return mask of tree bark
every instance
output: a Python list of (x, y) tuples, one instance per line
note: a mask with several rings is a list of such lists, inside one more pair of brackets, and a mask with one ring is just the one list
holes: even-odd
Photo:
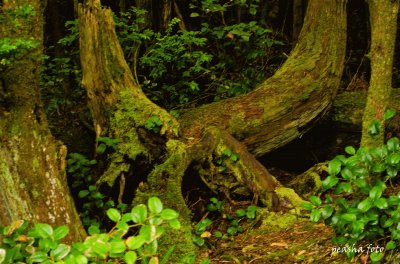
[[(87, 91), (91, 107), (96, 135), (118, 138), (120, 142), (115, 152), (109, 156), (109, 166), (98, 180), (98, 184), (107, 183), (112, 186), (118, 177), (140, 177), (137, 167), (147, 167), (147, 172), (136, 192), (134, 203), (141, 202), (150, 196), (158, 195), (166, 206), (176, 209), (180, 214), (184, 229), (179, 234), (171, 235), (165, 244), (180, 243), (176, 258), (183, 256), (186, 260), (179, 263), (189, 263), (196, 250), (191, 241), (190, 212), (186, 206), (181, 190), (182, 181), (191, 166), (196, 166), (200, 175), (211, 189), (218, 191), (230, 191), (238, 186), (244, 186), (260, 198), (265, 205), (272, 209), (282, 208), (287, 201), (293, 206), (299, 206), (300, 200), (291, 190), (283, 188), (279, 182), (257, 161), (253, 155), (259, 156), (286, 143), (303, 134), (325, 113), (336, 93), (342, 73), (345, 49), (346, 25), (345, 0), (327, 1), (329, 2), (311, 1), (305, 19), (304, 26), (297, 45), (284, 65), (273, 77), (249, 94), (215, 103), (187, 111), (177, 120), (148, 99), (136, 83), (125, 60), (116, 36), (111, 11), (100, 7), (99, 1), (92, 0), (88, 5), (79, 7), (80, 32), (80, 51), (83, 74), (82, 84)], [(225, 158), (222, 163), (229, 173), (219, 173), (216, 159)], [(226, 159), (226, 153), (238, 154), (239, 159)]]
[(247, 146), (251, 153), (258, 157), (284, 145), (294, 139), (302, 136), (317, 121), (325, 114), (337, 92), (342, 74), (344, 61), (346, 37), (346, 12), (345, 7), (346, 1), (329, 1), (329, 3), (320, 1), (310, 1), (305, 18), (303, 29), (300, 34), (298, 43), (283, 66), (270, 78), (253, 91), (247, 94), (207, 105), (187, 111), (179, 118), (184, 136), (198, 138), (205, 127), (212, 125), (228, 132)]
[(55, 140), (50, 133), (39, 95), (39, 80), (43, 35), (43, 23), (42, 12), (44, 7), (39, 0), (31, 1), (20, 1), (10, 1), (2, 7), (4, 11), (14, 9), (23, 5), (31, 5), (35, 11), (29, 18), (17, 18), (21, 26), (17, 27), (10, 26), (5, 19), (0, 26), (0, 36), (13, 39), (22, 38), (26, 39), (30, 37), (39, 43), (39, 48), (32, 50), (18, 60), (13, 60), (11, 65), (5, 67), (1, 73), (2, 89), (6, 91), (7, 97), (5, 102), (0, 105), (0, 209), (0, 225), (5, 226), (16, 220), (20, 219), (51, 224), (53, 226), (67, 225), (71, 232), (66, 240), (75, 241), (82, 239), (85, 234), (68, 188), (65, 171), (67, 148)]
[[(371, 46), (369, 55), (371, 63), (371, 76), (367, 99), (367, 102), (363, 117), (361, 145), (367, 147), (377, 146), (383, 144), (384, 140), (384, 115), (390, 96), (392, 88), (392, 71), (397, 25), (397, 20), (400, 1), (384, 0), (381, 1), (373, 0), (368, 1), (370, 14), (371, 32)], [(378, 121), (380, 133), (373, 136), (370, 135), (370, 126), (374, 121)]]

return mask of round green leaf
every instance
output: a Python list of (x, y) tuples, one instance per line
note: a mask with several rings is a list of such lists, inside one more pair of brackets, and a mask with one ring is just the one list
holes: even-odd
[(246, 211), (243, 209), (239, 209), (236, 211), (236, 215), (239, 217), (244, 217), (246, 215)]
[(328, 205), (326, 205), (322, 210), (322, 212), (321, 213), (323, 218), (326, 219), (330, 217), (334, 211), (334, 208), (332, 206)]
[(335, 176), (340, 172), (341, 168), (341, 164), (340, 160), (336, 159), (332, 159), (334, 160), (329, 161), (328, 166), (328, 172), (330, 176)]
[(75, 256), (75, 263), (83, 264), (87, 264), (88, 262), (88, 260), (86, 256), (82, 255), (77, 255), (79, 256)]
[(55, 249), (51, 251), (50, 255), (57, 261), (64, 259), (69, 253), (71, 250), (71, 246), (63, 244), (59, 244)]
[(384, 189), (383, 185), (376, 185), (370, 190), (369, 194), (369, 197), (372, 199), (376, 199), (380, 198)]
[(134, 251), (129, 251), (125, 253), (124, 259), (126, 263), (127, 264), (135, 264), (137, 259), (137, 253)]
[(129, 226), (126, 222), (119, 222), (116, 226), (115, 225), (116, 229), (124, 231), (128, 232), (126, 231), (128, 231), (130, 227)]
[(350, 146), (348, 146), (345, 148), (345, 152), (351, 155), (355, 155), (356, 152), (354, 147)]
[(39, 223), (35, 225), (34, 230), (35, 230), (37, 235), (42, 238), (47, 238), (52, 236), (53, 234), (53, 230), (51, 226), (47, 224)]
[(43, 262), (48, 259), (48, 257), (46, 253), (44, 252), (38, 251), (36, 252), (30, 256), (31, 261), (35, 263), (38, 263)]
[(373, 262), (377, 262), (381, 260), (382, 259), (384, 255), (383, 253), (374, 252), (372, 253), (371, 253), (370, 257)]
[(361, 212), (367, 212), (372, 206), (372, 201), (368, 198), (364, 200), (359, 203), (357, 207)]
[(301, 204), (301, 207), (307, 210), (311, 211), (313, 209), (313, 205), (312, 204), (308, 202), (305, 202)]
[(121, 219), (121, 215), (119, 211), (118, 210), (114, 208), (109, 208), (111, 209), (108, 209), (106, 213), (110, 220), (114, 221), (112, 222), (117, 222)]
[(238, 230), (237, 231), (237, 227), (231, 226), (227, 229), (227, 233), (230, 235), (234, 235), (237, 234)]
[(69, 232), (69, 228), (66, 226), (61, 226), (59, 227), (54, 230), (54, 234), (53, 236), (55, 240), (59, 240), (65, 237)]
[(132, 216), (131, 213), (127, 213), (123, 214), (121, 218), (121, 222), (125, 222), (125, 223), (130, 221), (132, 220)]
[(322, 183), (324, 189), (326, 190), (330, 189), (334, 186), (339, 182), (339, 179), (335, 176), (328, 176)]
[(382, 198), (377, 199), (374, 203), (374, 205), (380, 209), (384, 209), (388, 208), (388, 204), (386, 199), (381, 197)]
[(100, 232), (100, 230), (98, 226), (96, 225), (91, 225), (88, 229), (89, 236), (90, 235), (99, 234)]
[(175, 210), (167, 208), (167, 209), (162, 210), (160, 215), (163, 220), (170, 220), (178, 218), (179, 215)]
[(163, 208), (163, 207), (162, 203), (160, 199), (156, 197), (150, 197), (148, 201), (148, 206), (151, 213), (157, 214), (161, 212)]
[(341, 174), (343, 178), (343, 179), (347, 180), (351, 180), (353, 178), (353, 174), (351, 170), (347, 168), (343, 168), (342, 172), (341, 170)]
[(113, 254), (117, 254), (125, 252), (126, 249), (124, 241), (120, 240), (121, 241), (111, 241), (110, 244), (110, 253)]
[(340, 217), (342, 220), (350, 222), (355, 221), (356, 221), (357, 217), (356, 218), (356, 214), (352, 213), (344, 213), (346, 214), (342, 214)]
[(105, 259), (107, 256), (110, 249), (110, 244), (100, 240), (96, 240), (92, 247), (93, 251), (96, 255), (102, 259)]
[(389, 151), (394, 151), (398, 149), (399, 147), (399, 139), (395, 137), (388, 139), (387, 146)]
[(174, 219), (170, 221), (169, 222), (169, 226), (173, 229), (177, 230), (180, 229), (181, 225), (179, 220), (178, 219)]
[(383, 227), (386, 228), (387, 228), (393, 225), (394, 223), (393, 219), (389, 218), (390, 219), (385, 220), (383, 224)]
[(162, 218), (158, 216), (153, 216), (155, 217), (151, 217), (149, 220), (149, 223), (153, 225), (160, 225), (163, 221), (163, 219)]
[(192, 239), (195, 244), (199, 246), (205, 245), (203, 244), (205, 243), (204, 239), (198, 236), (194, 236)]
[(311, 196), (310, 199), (311, 203), (317, 206), (321, 205), (322, 202), (320, 198), (316, 196)]
[(396, 111), (392, 109), (387, 109), (384, 114), (384, 120), (387, 120), (395, 116), (396, 115)]
[(137, 236), (132, 236), (128, 238), (127, 238), (125, 242), (129, 249), (134, 250), (140, 248), (146, 241), (145, 237), (143, 235), (139, 235)]
[(136, 206), (131, 210), (131, 213), (132, 221), (136, 223), (142, 223), (146, 220), (147, 216), (147, 208), (144, 204), (140, 204)]
[(396, 248), (396, 243), (395, 242), (391, 240), (392, 241), (389, 241), (386, 245), (386, 250), (392, 250)]
[(311, 221), (314, 222), (318, 222), (320, 218), (321, 214), (320, 210), (316, 209), (312, 209), (310, 216)]
[(88, 191), (90, 190), (81, 190), (80, 192), (79, 190), (78, 196), (79, 198), (83, 198), (87, 196), (87, 194), (88, 196), (90, 192)]
[(213, 233), (216, 238), (222, 238), (223, 235), (222, 232), (218, 231), (216, 231)]
[(256, 216), (256, 211), (250, 210), (249, 209), (246, 213), (246, 217), (249, 219), (254, 219)]
[(104, 143), (100, 143), (102, 144), (99, 144), (96, 150), (96, 153), (99, 154), (103, 154), (105, 151), (107, 147), (106, 146)]

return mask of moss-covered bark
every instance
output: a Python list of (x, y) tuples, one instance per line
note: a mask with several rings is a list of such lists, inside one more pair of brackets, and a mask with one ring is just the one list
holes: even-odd
[[(179, 122), (164, 110), (151, 102), (143, 93), (135, 81), (125, 60), (116, 36), (111, 11), (101, 8), (99, 1), (92, 1), (79, 7), (80, 33), (80, 50), (83, 73), (83, 85), (88, 92), (97, 136), (106, 136), (120, 139), (120, 143), (115, 151), (109, 158), (109, 165), (104, 174), (98, 179), (98, 185), (105, 182), (112, 186), (119, 176), (139, 177), (137, 173), (137, 159), (146, 160), (139, 165), (148, 167), (148, 173), (136, 192), (134, 203), (143, 202), (149, 197), (155, 195), (159, 196), (165, 205), (176, 209), (181, 215), (180, 219), (184, 225), (181, 235), (172, 235), (164, 244), (179, 244), (174, 258), (176, 263), (189, 263), (196, 251), (191, 241), (190, 215), (181, 192), (182, 180), (190, 166), (196, 164), (200, 175), (210, 188), (216, 191), (225, 190), (230, 191), (238, 186), (244, 186), (270, 208), (278, 208), (287, 205), (298, 206), (301, 201), (293, 190), (284, 188), (255, 158), (253, 154), (260, 155), (280, 146), (305, 133), (325, 112), (336, 93), (341, 75), (344, 60), (346, 31), (345, 0), (340, 0), (325, 2), (311, 0), (305, 20), (305, 26), (300, 35), (298, 44), (282, 68), (270, 79), (265, 82), (256, 90), (248, 94), (191, 110), (183, 114)], [(238, 154), (238, 159), (224, 159), (224, 165), (229, 172), (223, 175), (217, 171), (216, 159), (223, 157), (227, 150)], [(148, 126), (151, 120), (160, 121), (159, 132)]]
[[(388, 104), (392, 88), (392, 69), (397, 26), (397, 20), (400, 2), (396, 0), (368, 0), (371, 26), (371, 46), (369, 54), (371, 65), (371, 77), (366, 106), (363, 117), (361, 146), (370, 147), (382, 144), (384, 139), (384, 113)], [(369, 131), (371, 125), (374, 121), (378, 121), (381, 132), (377, 135), (371, 137)]]
[(81, 240), (85, 235), (67, 185), (65, 170), (66, 147), (55, 140), (50, 133), (39, 96), (39, 79), (42, 45), (42, 29), (43, 23), (42, 14), (43, 8), (42, 1), (8, 1), (2, 7), (4, 12), (25, 5), (29, 5), (34, 9), (28, 18), (22, 18), (18, 20), (19, 26), (13, 26), (7, 23), (7, 19), (3, 19), (0, 28), (0, 36), (13, 39), (20, 38), (33, 38), (38, 44), (39, 48), (31, 50), (17, 60), (12, 60), (10, 65), (1, 67), (2, 90), (6, 92), (7, 99), (0, 106), (0, 225), (5, 226), (18, 219), (49, 223), (53, 226), (66, 225), (70, 228), (69, 241)]
[(245, 144), (254, 156), (260, 156), (272, 150), (280, 147), (305, 133), (326, 112), (336, 94), (342, 74), (345, 53), (346, 33), (346, 1), (310, 1), (300, 36), (296, 46), (287, 60), (277, 72), (263, 83), (255, 90), (248, 94), (211, 104), (188, 111), (180, 118), (183, 133), (188, 137), (198, 137), (205, 127), (212, 125), (226, 131)]
[[(338, 127), (341, 129), (349, 131), (361, 132), (362, 120), (367, 98), (367, 91), (352, 91), (348, 92), (345, 92), (338, 94), (333, 103), (332, 110), (326, 120), (327, 122), (331, 122), (333, 126)], [(393, 135), (400, 136), (400, 117), (397, 115), (389, 120), (385, 120), (385, 134), (391, 136)], [(387, 107), (396, 111), (396, 112), (400, 112), (400, 93), (399, 89), (392, 89), (391, 95), (389, 99)]]
[(80, 5), (79, 10), (80, 34), (80, 49), (83, 78), (82, 84), (87, 91), (97, 137), (104, 136), (120, 139), (120, 141), (115, 152), (109, 156), (109, 167), (98, 180), (98, 184), (105, 183), (112, 185), (117, 178), (123, 174), (133, 177), (139, 177), (135, 166), (139, 166), (136, 162), (139, 158), (145, 160), (140, 166), (148, 166), (150, 172), (141, 189), (137, 191), (134, 203), (143, 203), (151, 196), (158, 196), (167, 207), (173, 208), (180, 213), (180, 220), (183, 224), (180, 232), (169, 231), (168, 238), (161, 243), (166, 250), (170, 244), (179, 245), (174, 252), (173, 263), (193, 263), (196, 256), (196, 248), (192, 242), (190, 221), (191, 217), (181, 192), (181, 184), (184, 173), (190, 161), (187, 157), (185, 143), (175, 140), (178, 136), (179, 124), (167, 111), (157, 106), (148, 99), (136, 83), (126, 62), (117, 38), (111, 10), (101, 8), (99, 1), (92, 1), (86, 5)]

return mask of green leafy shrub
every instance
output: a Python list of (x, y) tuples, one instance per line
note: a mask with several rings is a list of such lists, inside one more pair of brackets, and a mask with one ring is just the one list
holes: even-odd
[(115, 206), (114, 201), (109, 199), (101, 192), (100, 192), (95, 184), (95, 180), (91, 173), (92, 166), (97, 165), (97, 160), (93, 159), (89, 159), (84, 155), (77, 153), (70, 153), (67, 162), (68, 165), (67, 170), (68, 174), (72, 180), (72, 184), (71, 186), (73, 191), (78, 193), (80, 207), (78, 207), (80, 217), (84, 226), (88, 228), (100, 228), (100, 219), (103, 218), (105, 211), (109, 208)]
[[(329, 176), (322, 182), (325, 193), (322, 199), (316, 196), (310, 197), (310, 204), (304, 204), (305, 208), (311, 211), (310, 217), (313, 222), (317, 222), (321, 218), (334, 229), (336, 236), (333, 240), (336, 244), (352, 245), (364, 239), (386, 243), (385, 250), (392, 250), (400, 240), (399, 224), (400, 220), (400, 193), (391, 193), (387, 187), (387, 184), (397, 180), (397, 176), (400, 169), (400, 142), (398, 138), (391, 138), (382, 146), (370, 149), (362, 148), (356, 149), (349, 146), (344, 149), (349, 156), (340, 155), (331, 160), (328, 165)], [(373, 252), (370, 256), (373, 261), (377, 261), (383, 258), (384, 252)], [(356, 253), (349, 250), (348, 256), (353, 257)]]
[[(72, 113), (76, 113), (76, 107), (87, 94), (81, 85), (82, 73), (80, 66), (80, 62), (78, 46), (79, 34), (79, 25), (78, 20), (73, 20), (65, 22), (65, 26), (68, 34), (61, 38), (55, 46), (48, 47), (45, 51), (50, 55), (45, 55), (41, 71), (40, 90), (41, 98), (44, 103), (46, 113), (49, 118), (54, 114), (60, 115), (61, 110), (65, 112), (69, 112), (69, 118)], [(53, 55), (55, 49), (58, 49), (58, 58)], [(61, 49), (63, 54), (59, 54)]]
[[(218, 1), (203, 0), (190, 2), (190, 7), (193, 11), (190, 18), (186, 22), (188, 29), (178, 29), (179, 18), (172, 18), (166, 30), (158, 32), (148, 28), (145, 10), (133, 8), (116, 16), (116, 24), (119, 40), (124, 50), (125, 56), (144, 91), (151, 99), (167, 109), (181, 108), (210, 102), (245, 93), (253, 89), (257, 83), (263, 80), (268, 72), (272, 73), (275, 67), (270, 62), (270, 58), (275, 57), (275, 61), (280, 63), (283, 57), (276, 56), (272, 51), (274, 47), (280, 46), (284, 43), (276, 39), (271, 29), (259, 24), (255, 16), (257, 12), (258, 1), (245, 0), (241, 1), (228, 1), (222, 4)], [(244, 13), (249, 12), (252, 17), (243, 17), (244, 21), (237, 22), (237, 17), (228, 19), (235, 8), (242, 8)], [(140, 73), (138, 78), (136, 71)]]
[[(4, 67), (5, 66), (10, 65), (14, 62), (18, 60), (23, 56), (28, 55), (30, 51), (38, 47), (39, 43), (35, 39), (31, 38), (18, 37), (18, 38), (4, 37), (0, 39), (0, 66)], [(23, 25), (30, 24), (26, 22), (29, 22), (33, 15), (35, 15), (35, 11), (33, 7), (28, 4), (21, 5), (14, 8), (2, 8), (0, 11), (0, 19), (3, 24), (9, 25), (9, 30), (12, 31), (17, 29), (20, 30), (24, 29)]]
[[(226, 239), (230, 236), (234, 236), (245, 231), (241, 223), (245, 219), (251, 220), (255, 219), (256, 215), (257, 208), (255, 205), (251, 205), (244, 209), (243, 208), (239, 209), (233, 214), (229, 213), (225, 211), (224, 206), (225, 202), (214, 197), (210, 198), (210, 202), (207, 206), (207, 210), (211, 213), (217, 213), (227, 225), (223, 233), (219, 227), (217, 231), (212, 226), (215, 221), (213, 221), (209, 218), (205, 218), (196, 224), (194, 230), (195, 234), (193, 237), (193, 242), (199, 246), (203, 246), (208, 238), (214, 237), (218, 239)], [(214, 229), (213, 233), (211, 233), (212, 229)]]
[(157, 197), (153, 197), (148, 200), (147, 206), (143, 204), (137, 205), (129, 212), (123, 214), (114, 208), (107, 209), (107, 217), (114, 222), (114, 226), (108, 233), (103, 233), (92, 231), (84, 241), (68, 245), (61, 242), (63, 238), (67, 236), (69, 231), (67, 227), (63, 226), (53, 229), (50, 225), (39, 223), (30, 228), (28, 222), (20, 220), (7, 227), (1, 227), (0, 232), (2, 239), (0, 245), (0, 263), (62, 263), (71, 264), (94, 263), (119, 263), (123, 261), (129, 264), (141, 259), (141, 263), (166, 263), (174, 248), (169, 249), (160, 262), (157, 252), (158, 248), (158, 240), (165, 232), (167, 224), (170, 228), (179, 229), (180, 225), (177, 212), (168, 208), (164, 208), (162, 203)]

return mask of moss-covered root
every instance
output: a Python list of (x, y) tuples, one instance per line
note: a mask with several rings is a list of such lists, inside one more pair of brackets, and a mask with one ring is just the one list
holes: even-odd
[(286, 210), (290, 210), (290, 212), (300, 216), (301, 212), (301, 205), (306, 202), (296, 193), (293, 189), (284, 187), (279, 187), (275, 189), (275, 193), (279, 200), (279, 205), (281, 208), (279, 209)]
[(292, 188), (299, 194), (303, 197), (309, 197), (313, 195), (317, 195), (322, 189), (322, 183), (320, 175), (327, 172), (326, 163), (318, 163), (313, 166), (305, 172), (297, 176), (286, 186)]
[(187, 207), (181, 191), (181, 187), (183, 176), (191, 161), (191, 157), (187, 152), (187, 145), (177, 140), (169, 140), (166, 145), (167, 147), (167, 158), (164, 163), (157, 165), (149, 175), (147, 180), (147, 184), (142, 190), (138, 190), (133, 204), (142, 203), (152, 196), (158, 196), (166, 207), (175, 209), (180, 215), (179, 219), (181, 223), (181, 230), (173, 230), (169, 229), (166, 234), (160, 241), (161, 251), (165, 251), (173, 246), (175, 247), (169, 263), (194, 263), (197, 253), (197, 247), (192, 243), (191, 212)]
[[(273, 201), (272, 197), (275, 188), (281, 185), (252, 154), (247, 149), (245, 145), (240, 142), (228, 133), (215, 127), (208, 127), (204, 137), (212, 138), (211, 142), (216, 146), (211, 147), (216, 157), (223, 157), (227, 151), (237, 154), (238, 158), (233, 160), (229, 158), (224, 160), (224, 165), (230, 173), (229, 177), (234, 177), (236, 181), (246, 187), (257, 196), (258, 196), (265, 205), (270, 208), (273, 207)], [(224, 182), (216, 183), (216, 185), (224, 186)]]

